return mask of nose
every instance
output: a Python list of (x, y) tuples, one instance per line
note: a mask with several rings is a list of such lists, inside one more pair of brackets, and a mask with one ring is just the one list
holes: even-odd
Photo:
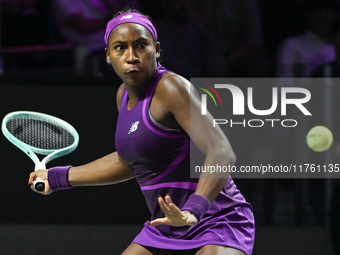
[(130, 47), (127, 52), (127, 61), (129, 64), (133, 64), (139, 61), (139, 59), (135, 51), (132, 47)]

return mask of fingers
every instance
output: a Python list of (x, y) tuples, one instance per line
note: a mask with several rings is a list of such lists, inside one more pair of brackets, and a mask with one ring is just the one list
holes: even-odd
[(43, 180), (46, 180), (47, 178), (47, 170), (36, 170), (38, 171), (31, 172), (29, 176), (28, 183), (28, 184), (32, 184), (36, 179), (38, 177)]
[(28, 184), (33, 184), (33, 183), (35, 180), (37, 176), (35, 172), (31, 172), (33, 173), (30, 173), (28, 181)]
[(171, 198), (170, 195), (166, 195), (165, 198), (165, 202), (161, 196), (158, 199), (159, 204), (166, 217), (170, 218), (177, 217), (181, 217), (183, 216), (180, 209), (173, 203)]
[(169, 195), (170, 200), (169, 202), (167, 201), (169, 207), (172, 213), (176, 213), (177, 214), (182, 215), (181, 211), (171, 200), (170, 196)]
[[(30, 188), (35, 192), (40, 194), (47, 195), (51, 194), (53, 192), (49, 186), (49, 184), (47, 178), (47, 170), (38, 170), (31, 173), (30, 173), (28, 181), (28, 185), (30, 185)], [(34, 185), (36, 180), (38, 177), (45, 182), (45, 190), (42, 192), (40, 192), (34, 189)]]
[(193, 225), (197, 223), (197, 219), (194, 215), (187, 211), (182, 212), (173, 202), (170, 196), (166, 195), (164, 199), (160, 196), (158, 200), (159, 205), (165, 216), (164, 218), (159, 218), (154, 220), (149, 223), (152, 226), (167, 225), (174, 226), (178, 226)]
[(173, 203), (171, 198), (169, 194), (168, 193), (165, 197), (165, 200), (168, 204)]
[[(172, 211), (170, 207), (169, 208), (169, 204), (168, 202), (166, 203), (161, 196), (158, 198), (158, 202), (160, 206), (160, 207), (166, 216), (169, 215), (173, 214), (172, 213)], [(167, 196), (165, 198), (167, 201)]]
[(149, 222), (149, 225), (154, 226), (166, 225), (170, 225), (170, 220), (166, 217), (162, 218), (159, 218)]

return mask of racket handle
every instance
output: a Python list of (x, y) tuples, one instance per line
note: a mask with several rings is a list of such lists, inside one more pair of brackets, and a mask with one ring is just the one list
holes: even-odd
[(35, 190), (39, 192), (44, 192), (45, 190), (45, 183), (41, 178), (37, 177), (33, 184)]
[[(37, 177), (33, 184), (35, 190), (39, 192), (44, 192), (45, 190), (45, 184), (44, 180), (40, 179), (42, 178)], [(46, 169), (46, 167), (45, 163), (41, 162), (37, 162), (35, 165), (35, 171), (36, 171), (40, 169)]]

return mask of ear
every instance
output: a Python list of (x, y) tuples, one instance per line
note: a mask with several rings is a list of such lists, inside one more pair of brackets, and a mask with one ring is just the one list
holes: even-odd
[(160, 56), (160, 46), (161, 46), (159, 42), (156, 42), (155, 46), (156, 52), (156, 58), (159, 58)]
[(109, 52), (107, 48), (105, 48), (106, 60), (106, 61), (110, 66), (111, 64), (111, 62)]

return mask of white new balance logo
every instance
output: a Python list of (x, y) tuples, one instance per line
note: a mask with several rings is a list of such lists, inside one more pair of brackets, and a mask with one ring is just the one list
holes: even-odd
[(130, 19), (134, 16), (132, 15), (127, 15), (123, 16), (120, 20), (126, 19)]
[(128, 133), (129, 134), (137, 130), (139, 122), (140, 121), (137, 121), (133, 123), (132, 124)]

